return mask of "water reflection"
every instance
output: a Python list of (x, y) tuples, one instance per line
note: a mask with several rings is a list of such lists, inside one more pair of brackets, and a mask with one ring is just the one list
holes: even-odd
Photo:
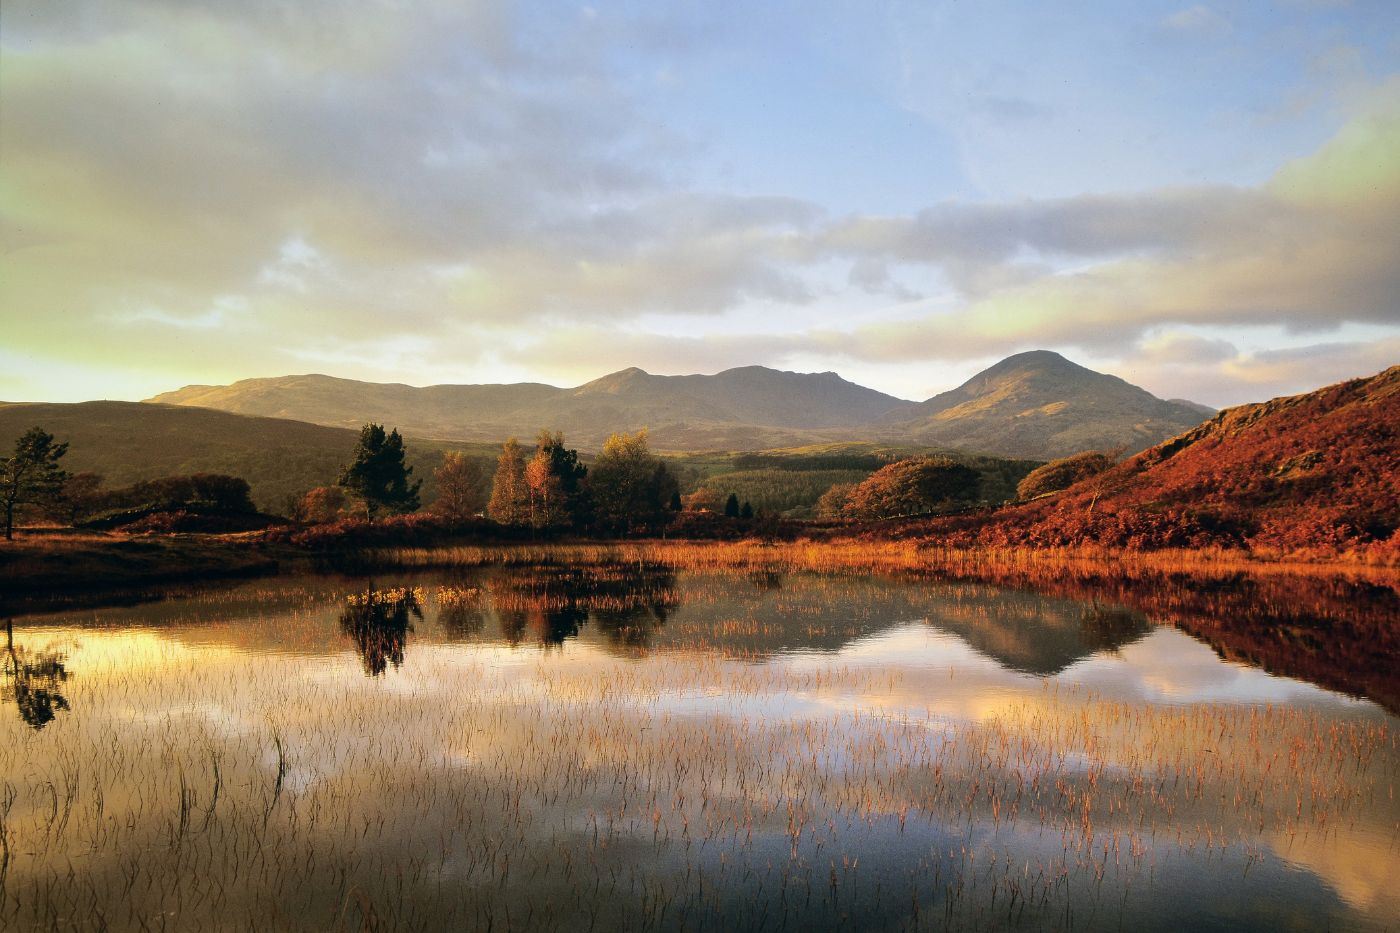
[(683, 602), (674, 571), (667, 568), (632, 564), (585, 567), (546, 568), (528, 572), (495, 573), (486, 578), (479, 592), (496, 616), (504, 640), (513, 647), (531, 643), (546, 649), (560, 647), (569, 639), (577, 638), (591, 622), (615, 647), (642, 651), (650, 645), (654, 634)]
[(182, 926), (214, 928), (234, 914), (256, 928), (527, 928), (676, 929), (813, 928), (1091, 929), (1388, 929), (1400, 913), (1396, 836), (1400, 758), (1393, 718), (1378, 707), (1221, 658), (1214, 649), (1111, 590), (1084, 590), (1083, 598), (963, 581), (786, 573), (681, 573), (634, 564), (407, 575), (395, 579), (283, 578), (148, 606), (23, 620), (24, 642), (66, 648), (50, 674), (7, 633), (6, 679), (58, 693), (73, 671), (83, 714), (62, 717), (38, 734), (11, 716), (0, 717), (5, 839), (24, 855), (0, 890), (0, 913), (18, 929), (47, 929), (99, 911), (112, 929), (140, 929), (177, 902)]
[(7, 618), (5, 625), (6, 633), (5, 657), (0, 672), (4, 685), (0, 689), (0, 699), (13, 701), (22, 720), (33, 729), (39, 730), (54, 720), (57, 712), (70, 710), (69, 703), (59, 688), (69, 679), (65, 654), (54, 651), (30, 652), (14, 642), (13, 621)]
[(383, 674), (390, 663), (397, 669), (403, 663), (408, 634), (413, 631), (411, 620), (424, 618), (416, 592), (411, 589), (401, 588), (379, 591), (371, 587), (363, 593), (355, 594), (348, 598), (339, 620), (341, 632), (353, 639), (367, 675), (376, 676)]

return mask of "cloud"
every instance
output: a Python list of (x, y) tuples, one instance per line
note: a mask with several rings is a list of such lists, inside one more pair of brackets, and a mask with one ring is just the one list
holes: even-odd
[[(1162, 333), (1234, 325), (1319, 333), (1349, 324), (1400, 326), (1395, 217), (1400, 216), (1400, 81), (1373, 87), (1362, 111), (1327, 145), (1254, 187), (1207, 185), (1041, 199), (941, 202), (899, 213), (835, 212), (804, 198), (705, 190), (692, 181), (705, 150), (638, 92), (637, 74), (680, 62), (723, 33), (723, 15), (531, 15), (504, 0), (422, 2), (408, 15), (390, 3), (134, 2), (34, 4), (4, 18), (1, 56), (0, 309), (8, 340), (40, 357), (176, 373), (199, 367), (201, 382), (280, 372), (311, 360), (399, 378), (503, 359), (511, 366), (590, 377), (615, 364), (679, 371), (796, 358), (896, 365), (980, 358), (1046, 344), (1182, 366), (1211, 347), (1158, 341)], [(988, 120), (1014, 124), (1041, 119), (1050, 110), (992, 78), (967, 85), (964, 104)], [(1237, 386), (1286, 382), (1285, 362), (1255, 355), (1215, 374)], [(1207, 32), (1220, 16), (1200, 5), (1170, 15), (1163, 27)], [(765, 323), (765, 335), (736, 337), (725, 330), (736, 317)], [(645, 330), (661, 317), (688, 320), (680, 338)]]
[(1303, 392), (1348, 379), (1372, 375), (1400, 362), (1400, 334), (1368, 340), (1338, 340), (1266, 350), (1244, 350), (1230, 340), (1177, 331), (1152, 335), (1105, 369), (1161, 395), (1186, 395), (1196, 401), (1225, 406)]
[(1162, 27), (1172, 32), (1206, 38), (1220, 38), (1228, 34), (1232, 28), (1230, 21), (1214, 10), (1204, 5), (1199, 4), (1180, 10), (1165, 17), (1161, 21)]

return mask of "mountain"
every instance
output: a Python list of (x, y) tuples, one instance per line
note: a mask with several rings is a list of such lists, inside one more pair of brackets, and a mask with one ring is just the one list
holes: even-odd
[[(11, 440), (37, 424), (71, 446), (62, 463), (69, 472), (93, 472), (103, 475), (109, 488), (163, 476), (201, 472), (227, 473), (249, 480), (255, 502), (265, 509), (281, 512), (288, 496), (335, 481), (357, 441), (359, 431), (276, 418), (256, 417), (206, 409), (119, 401), (98, 401), (79, 403), (0, 403), (0, 444), (7, 450)], [(446, 447), (462, 447), (409, 440), (407, 460), (425, 481), (425, 499), (431, 497), (432, 473)], [(494, 452), (482, 449), (482, 455), (494, 461)]]
[(933, 522), (930, 533), (951, 544), (1016, 544), (1158, 547), (1244, 546), (1293, 553), (1306, 548), (1332, 553), (1358, 548), (1396, 557), (1400, 544), (1400, 365), (1371, 377), (1352, 380), (1304, 394), (1223, 410), (1207, 421), (1054, 496), (990, 514)]
[(419, 388), (398, 384), (376, 384), (316, 375), (244, 380), (228, 386), (191, 386), (153, 397), (149, 402), (213, 408), (241, 413), (293, 419), (334, 426), (357, 427), (370, 420), (397, 426), (406, 433), (426, 437), (498, 442), (511, 435), (529, 439), (540, 429), (562, 430), (571, 443), (596, 450), (613, 431), (648, 428), (653, 446), (664, 450), (724, 449), (762, 449), (846, 438), (882, 416), (914, 404), (852, 383), (832, 373), (805, 374), (748, 366), (709, 375), (659, 376), (632, 367), (569, 389), (533, 383), (506, 385), (439, 385)]
[(1029, 459), (1051, 459), (1089, 448), (1139, 450), (1199, 423), (1214, 410), (1190, 402), (1162, 400), (1122, 380), (1081, 367), (1050, 351), (1036, 351), (1009, 357), (955, 389), (921, 403), (906, 401), (847, 381), (834, 373), (793, 373), (752, 365), (709, 375), (661, 376), (632, 367), (569, 389), (540, 384), (413, 386), (371, 383), (314, 375), (242, 380), (227, 386), (190, 386), (153, 397), (151, 402), (291, 419), (339, 427), (357, 427), (370, 420), (393, 425), (414, 436), (491, 443), (512, 435), (527, 439), (543, 428), (563, 431), (570, 443), (595, 451), (611, 432), (648, 428), (653, 447), (662, 451), (754, 450), (848, 441), (875, 441), (951, 448)]
[(1087, 369), (1051, 351), (1039, 350), (1013, 355), (983, 371), (956, 388), (933, 397), (910, 410), (894, 412), (884, 418), (885, 436), (898, 435), (922, 443), (1015, 457), (1054, 459), (1089, 449), (1137, 451), (1197, 425), (1215, 410), (1189, 401), (1161, 399), (1117, 377)]

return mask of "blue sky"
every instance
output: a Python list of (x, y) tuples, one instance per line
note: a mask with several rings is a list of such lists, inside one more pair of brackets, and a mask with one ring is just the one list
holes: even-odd
[(1160, 393), (1223, 405), (1306, 389), (1400, 361), (1400, 4), (1388, 2), (1165, 3), (851, 2), (617, 4), (173, 2), (18, 2), (0, 16), (1, 399), (139, 398), (184, 384), (311, 371), (412, 384), (536, 380), (570, 385), (633, 364), (655, 372), (707, 372), (750, 363), (838, 373), (903, 397), (926, 398), (1013, 351), (1046, 346)]

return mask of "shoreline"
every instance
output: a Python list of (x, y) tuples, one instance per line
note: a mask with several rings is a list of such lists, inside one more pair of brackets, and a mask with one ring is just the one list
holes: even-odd
[(260, 540), (250, 535), (203, 535), (129, 536), (106, 534), (23, 536), (0, 547), (0, 587), (6, 596), (52, 591), (81, 592), (274, 575), (327, 569), (345, 572), (479, 567), (616, 563), (647, 563), (691, 570), (740, 568), (837, 572), (912, 572), (980, 578), (1073, 571), (1113, 577), (1146, 573), (1285, 575), (1319, 577), (1345, 576), (1384, 580), (1400, 580), (1400, 566), (1344, 555), (1255, 553), (1221, 549), (1128, 551), (1103, 548), (1037, 548), (1023, 547), (950, 548), (915, 539), (901, 541), (827, 537), (786, 541), (677, 539), (563, 540), (544, 542), (466, 542), (412, 546), (339, 548), (314, 550)]

